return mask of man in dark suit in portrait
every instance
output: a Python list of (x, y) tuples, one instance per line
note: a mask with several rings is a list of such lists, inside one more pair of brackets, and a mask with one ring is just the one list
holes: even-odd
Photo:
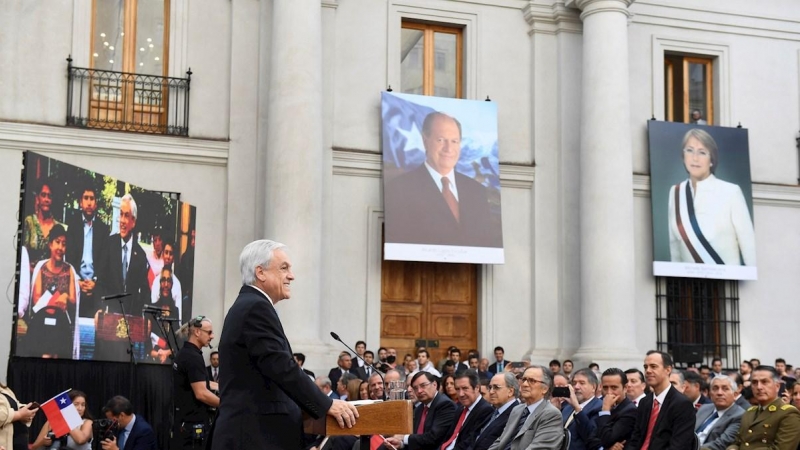
[(519, 394), (519, 385), (517, 380), (513, 373), (509, 372), (504, 372), (493, 376), (488, 387), (489, 393), (489, 400), (494, 408), (494, 411), (487, 422), (480, 431), (473, 445), (469, 447), (472, 450), (487, 450), (501, 435), (506, 425), (512, 409), (520, 403), (516, 399)]
[(740, 428), (742, 415), (746, 412), (735, 403), (734, 397), (736, 390), (736, 382), (731, 378), (725, 375), (716, 375), (711, 381), (711, 395), (713, 403), (703, 405), (697, 412), (695, 423), (695, 432), (698, 437), (698, 441), (702, 449), (719, 450), (724, 450), (735, 441)]
[(80, 298), (80, 308), (79, 315), (83, 317), (93, 317), (96, 310), (100, 309), (99, 300), (94, 294), (96, 284), (99, 265), (104, 254), (109, 234), (109, 227), (97, 217), (97, 190), (90, 182), (79, 192), (79, 198), (80, 214), (68, 218), (67, 240), (68, 244), (65, 255), (66, 261), (72, 265), (79, 276)]
[(421, 133), (427, 160), (418, 167), (389, 182), (385, 189), (386, 215), (386, 242), (398, 243), (470, 246), (502, 248), (502, 237), (498, 221), (493, 222), (486, 189), (482, 184), (467, 176), (455, 171), (461, 152), (462, 125), (454, 118), (440, 112), (432, 112), (425, 117)]
[(445, 395), (438, 392), (438, 384), (437, 377), (427, 372), (419, 372), (412, 378), (411, 386), (420, 404), (415, 408), (413, 416), (413, 435), (398, 435), (388, 438), (387, 441), (396, 448), (406, 448), (410, 450), (431, 450), (438, 449), (444, 443), (455, 420), (455, 404)]
[(157, 450), (157, 443), (155, 434), (151, 426), (140, 416), (134, 414), (132, 404), (127, 398), (120, 396), (116, 396), (109, 400), (103, 410), (104, 413), (108, 419), (117, 420), (119, 431), (114, 439), (104, 439), (100, 443), (103, 450)]
[[(119, 233), (107, 237), (107, 251), (96, 266), (98, 270), (97, 291), (102, 296), (125, 293), (130, 295), (123, 299), (126, 314), (136, 317), (141, 316), (144, 305), (150, 303), (150, 286), (147, 281), (149, 266), (145, 253), (136, 240), (135, 231), (138, 210), (136, 202), (130, 194), (125, 194), (121, 200), (119, 210)], [(128, 361), (129, 357), (127, 353), (128, 341), (105, 342), (97, 339), (94, 360)], [(122, 313), (116, 301), (105, 304), (109, 313)]]
[(596, 418), (596, 430), (586, 443), (586, 449), (597, 450), (601, 448), (610, 449), (618, 442), (624, 442), (630, 439), (636, 422), (637, 414), (637, 408), (626, 395), (626, 386), (628, 382), (626, 373), (617, 368), (609, 368), (602, 374), (601, 381), (603, 393), (602, 407)]
[(695, 411), (691, 401), (671, 385), (669, 376), (673, 368), (672, 357), (666, 353), (652, 350), (647, 353), (644, 364), (646, 382), (653, 392), (647, 394), (641, 401), (637, 410), (637, 420), (632, 437), (624, 446), (624, 450), (636, 450), (645, 449), (654, 450), (677, 449), (693, 449), (695, 437), (694, 433)]
[(282, 244), (267, 239), (249, 243), (240, 254), (240, 265), (243, 285), (237, 298), (227, 314), (219, 346), (222, 356), (220, 366), (220, 405), (210, 445), (211, 450), (262, 448), (294, 450), (303, 448), (303, 430), (301, 409), (315, 419), (327, 415), (335, 418), (341, 427), (352, 427), (359, 414), (354, 406), (344, 401), (331, 399), (321, 392), (297, 364), (275, 308), (274, 304), (291, 297), (290, 284), (294, 279), (289, 258)]

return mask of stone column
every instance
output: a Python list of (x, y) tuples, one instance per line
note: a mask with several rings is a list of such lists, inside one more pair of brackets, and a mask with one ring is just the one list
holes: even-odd
[(320, 309), (326, 295), (322, 290), (323, 268), (322, 241), (324, 156), (323, 147), (323, 106), (321, 1), (280, 0), (271, 3), (270, 43), (269, 50), (261, 55), (269, 55), (269, 77), (267, 92), (260, 95), (262, 102), (266, 102), (266, 148), (259, 149), (264, 153), (264, 204), (263, 237), (286, 243), (296, 279), (292, 284), (292, 298), (276, 305), (282, 322), (294, 350), (306, 353), (309, 365), (321, 367), (329, 348), (321, 344), (328, 341), (322, 337)]
[(583, 33), (581, 134), (580, 151), (580, 181), (581, 295), (581, 345), (573, 359), (584, 362), (595, 361), (604, 369), (612, 365), (633, 364), (640, 365), (644, 357), (636, 349), (636, 324), (632, 313), (635, 308), (634, 271), (634, 220), (628, 50), (628, 8), (634, 0), (571, 0), (568, 5), (582, 9)]

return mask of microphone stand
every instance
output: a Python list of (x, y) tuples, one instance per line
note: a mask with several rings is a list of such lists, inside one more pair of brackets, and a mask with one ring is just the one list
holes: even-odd
[(128, 353), (130, 357), (130, 375), (129, 398), (133, 398), (133, 388), (135, 384), (136, 368), (137, 364), (135, 356), (133, 349), (133, 344), (130, 332), (130, 322), (127, 317), (125, 311), (124, 304), (122, 295), (116, 299), (119, 303), (126, 326), (126, 333), (127, 339), (129, 344)]
[[(152, 315), (154, 320), (156, 320), (161, 331), (170, 350), (170, 354), (169, 356), (170, 360), (174, 360), (176, 353), (176, 349), (178, 345), (174, 327), (169, 324), (174, 323), (177, 319), (164, 318), (162, 310), (145, 310), (145, 313)], [(172, 341), (170, 341), (170, 336), (172, 337)]]

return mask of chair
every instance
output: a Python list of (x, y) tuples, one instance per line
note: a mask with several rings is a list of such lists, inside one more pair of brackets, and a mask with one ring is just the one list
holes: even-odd
[(561, 445), (560, 450), (568, 450), (570, 446), (571, 440), (571, 434), (569, 430), (565, 428), (564, 431), (564, 438)]

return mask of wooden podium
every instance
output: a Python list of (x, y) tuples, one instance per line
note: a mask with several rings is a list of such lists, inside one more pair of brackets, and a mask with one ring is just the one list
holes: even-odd
[[(397, 400), (373, 403), (357, 406), (359, 417), (352, 428), (340, 428), (337, 421), (332, 417), (327, 415), (323, 418), (313, 419), (304, 415), (304, 433), (330, 436), (357, 435), (362, 436), (362, 450), (369, 450), (369, 436), (376, 435), (412, 434), (413, 424), (412, 402), (407, 400)], [(366, 439), (367, 445), (363, 446)]]

